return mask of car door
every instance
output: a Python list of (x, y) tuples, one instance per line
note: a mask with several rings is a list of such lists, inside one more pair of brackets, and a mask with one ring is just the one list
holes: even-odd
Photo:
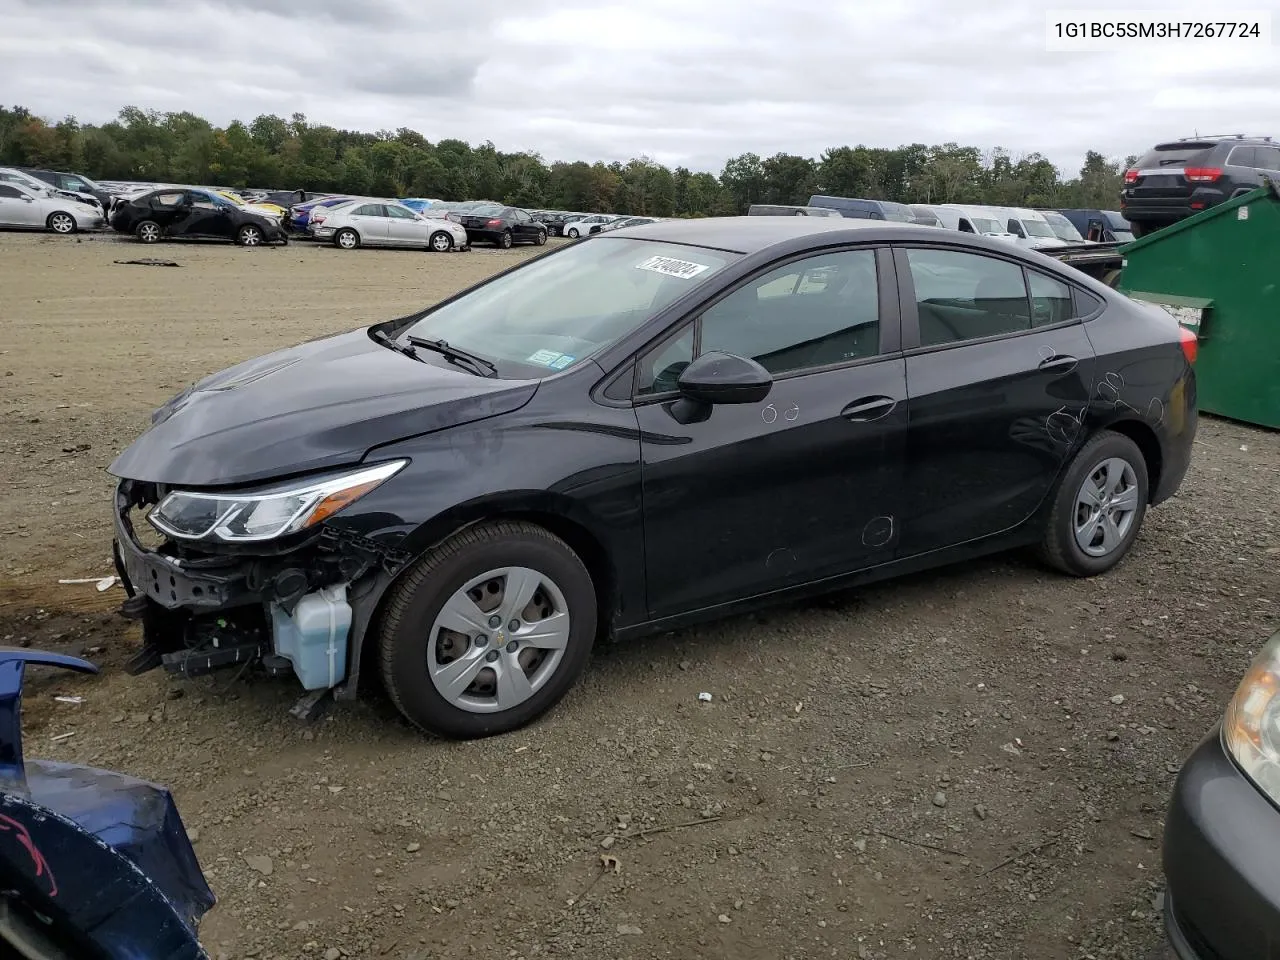
[(188, 203), (182, 225), (185, 236), (207, 238), (228, 239), (233, 236), (235, 227), (231, 213), (231, 205), (226, 201), (208, 194), (193, 191), (188, 193)]
[(350, 222), (360, 235), (362, 243), (368, 245), (386, 245), (389, 241), (389, 220), (383, 204), (369, 203), (355, 207), (349, 215)]
[(903, 312), (902, 331), (910, 416), (904, 487), (909, 508), (901, 526), (900, 556), (911, 556), (1003, 532), (1026, 520), (1043, 501), (1075, 447), (1097, 373), (1094, 351), (1084, 328), (1072, 286), (1060, 276), (1025, 267), (1019, 258), (935, 245), (901, 245), (894, 251)]
[(534, 240), (537, 231), (532, 219), (525, 211), (515, 208), (509, 208), (506, 212), (512, 224), (513, 238), (519, 240)]
[[(643, 501), (649, 614), (656, 619), (882, 563), (894, 556), (907, 428), (905, 363), (898, 350), (898, 307), (889, 252), (863, 247), (796, 258), (755, 275), (689, 319), (641, 355), (637, 363), (634, 399), (641, 432)], [(677, 381), (680, 371), (699, 355), (714, 351), (750, 357), (769, 369), (775, 381), (762, 403), (714, 406), (703, 422), (679, 423)]]
[(0, 183), (0, 225), (15, 227), (27, 227), (43, 225), (44, 219), (43, 207), (39, 200), (29, 193), (10, 183)]
[(388, 244), (400, 246), (423, 246), (427, 244), (430, 232), (430, 226), (410, 210), (400, 204), (385, 204), (383, 207), (386, 215), (387, 235)]

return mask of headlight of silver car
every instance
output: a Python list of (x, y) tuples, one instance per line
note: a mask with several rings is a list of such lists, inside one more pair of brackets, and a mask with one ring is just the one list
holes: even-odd
[(1256, 657), (1237, 689), (1227, 710), (1223, 725), (1224, 742), (1235, 760), (1257, 787), (1274, 801), (1280, 803), (1280, 631), (1270, 638)]
[(409, 461), (397, 460), (341, 474), (275, 484), (251, 490), (219, 493), (188, 491), (171, 491), (148, 515), (148, 519), (161, 533), (185, 540), (219, 540), (227, 542), (247, 542), (271, 540), (316, 525), (371, 491), (401, 470)]

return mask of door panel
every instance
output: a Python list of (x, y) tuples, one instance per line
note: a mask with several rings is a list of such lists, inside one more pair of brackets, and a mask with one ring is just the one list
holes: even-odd
[(425, 246), (430, 232), (429, 225), (409, 213), (409, 210), (387, 204), (384, 208), (388, 215), (386, 222), (387, 226), (387, 242), (399, 246)]
[[(910, 417), (904, 484), (910, 507), (901, 529), (900, 556), (911, 556), (1002, 532), (1026, 520), (1041, 505), (1075, 446), (1096, 375), (1095, 355), (1082, 323), (1073, 320), (1069, 286), (1036, 272), (1029, 297), (1021, 269), (1012, 262), (968, 252), (961, 256), (998, 263), (1002, 269), (964, 273), (972, 265), (960, 259), (940, 258), (900, 249), (896, 254), (899, 277), (903, 277), (903, 346), (925, 342), (925, 349), (908, 350), (906, 369)], [(967, 300), (946, 293), (963, 292), (967, 284), (972, 292)]]
[(389, 242), (389, 218), (385, 216), (384, 206), (380, 204), (365, 204), (352, 211), (350, 218), (351, 226), (355, 228), (360, 235), (362, 243), (370, 245), (383, 245)]
[[(891, 560), (896, 550), (907, 427), (905, 360), (899, 355), (897, 302), (890, 258), (864, 248), (809, 257), (757, 274), (641, 356), (636, 384), (641, 438), (649, 615), (659, 618), (845, 573)], [(770, 394), (761, 403), (713, 406), (703, 421), (681, 424), (672, 413), (679, 373), (696, 352), (722, 351), (755, 359), (775, 376)]]

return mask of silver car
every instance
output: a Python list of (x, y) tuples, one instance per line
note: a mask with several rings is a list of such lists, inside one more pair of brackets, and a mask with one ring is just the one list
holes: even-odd
[(397, 202), (362, 199), (312, 211), (308, 219), (308, 231), (316, 240), (329, 241), (340, 248), (350, 250), (366, 246), (425, 247), (437, 252), (445, 252), (455, 248), (468, 249), (467, 232), (461, 225), (450, 220), (433, 218), (419, 214)]
[(27, 229), (46, 229), (59, 234), (70, 234), (80, 230), (95, 230), (103, 227), (104, 219), (100, 208), (65, 196), (47, 188), (40, 190), (15, 181), (0, 181), (0, 227)]

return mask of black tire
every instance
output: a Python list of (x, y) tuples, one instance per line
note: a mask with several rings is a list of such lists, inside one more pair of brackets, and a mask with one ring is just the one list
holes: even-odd
[[(592, 578), (580, 559), (565, 542), (541, 527), (526, 522), (498, 521), (468, 527), (426, 553), (396, 586), (387, 606), (379, 635), (381, 674), (391, 701), (410, 722), (421, 729), (446, 738), (462, 740), (492, 736), (521, 728), (550, 709), (569, 691), (587, 665), (597, 631), (597, 597)], [(471, 579), (491, 570), (509, 566), (527, 566), (552, 579), (563, 593), (570, 616), (569, 639), (560, 665), (531, 697), (508, 710), (497, 712), (473, 712), (453, 705), (440, 694), (427, 672), (431, 628), (445, 602)]]
[(428, 244), (428, 248), (435, 252), (446, 252), (452, 249), (454, 245), (453, 238), (447, 232), (441, 231), (437, 231), (430, 236)]
[[(1112, 431), (1102, 431), (1087, 441), (1068, 466), (1055, 492), (1047, 518), (1039, 555), (1046, 564), (1063, 573), (1079, 577), (1092, 577), (1110, 570), (1126, 556), (1139, 533), (1148, 506), (1149, 480), (1147, 465), (1140, 449), (1129, 437)], [(1077, 498), (1087, 478), (1109, 459), (1122, 460), (1131, 466), (1136, 480), (1137, 503), (1130, 525), (1117, 546), (1103, 556), (1090, 556), (1079, 546), (1075, 534), (1075, 523), (1077, 515)]]
[(571, 227), (565, 232), (565, 236), (571, 239), (577, 239), (580, 234), (576, 227)]
[(1130, 221), (1131, 231), (1136, 239), (1139, 239), (1154, 231), (1146, 224)]
[(496, 240), (495, 245), (503, 249), (507, 249), (511, 248), (513, 244), (513, 240), (511, 232), (508, 230), (504, 230), (497, 241)]
[(344, 228), (335, 233), (332, 241), (335, 246), (341, 249), (354, 250), (360, 246), (360, 239), (359, 235), (355, 230), (348, 228)]
[(46, 219), (46, 227), (52, 232), (64, 235), (68, 235), (76, 232), (79, 226), (73, 215), (62, 211), (55, 211)]
[(535, 245), (540, 246), (545, 245), (547, 241), (547, 235), (546, 231), (539, 231), (535, 239)]
[(235, 241), (238, 245), (245, 246), (257, 246), (261, 245), (264, 239), (264, 234), (261, 228), (253, 224), (245, 224), (237, 230)]
[(134, 229), (135, 236), (143, 243), (154, 243), (159, 242), (163, 235), (162, 230), (158, 224), (153, 221), (145, 220), (137, 224)]

